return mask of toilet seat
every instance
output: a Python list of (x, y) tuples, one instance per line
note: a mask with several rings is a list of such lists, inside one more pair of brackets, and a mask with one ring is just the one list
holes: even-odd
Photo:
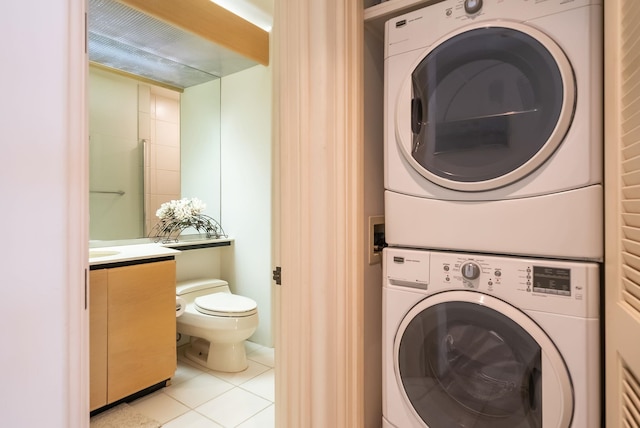
[(249, 298), (228, 293), (221, 292), (198, 297), (194, 301), (194, 307), (199, 312), (207, 315), (225, 317), (240, 317), (249, 316), (257, 313), (257, 306), (256, 302)]

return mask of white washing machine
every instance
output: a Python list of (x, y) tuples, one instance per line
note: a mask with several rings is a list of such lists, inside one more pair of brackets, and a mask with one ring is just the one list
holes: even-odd
[(518, 258), (391, 248), (383, 252), (383, 428), (597, 428), (601, 427), (600, 378), (599, 265), (591, 262), (567, 262), (550, 259)]
[(390, 246), (451, 249), (574, 259), (602, 260), (603, 195), (602, 20), (602, 0), (508, 0), (445, 0), (386, 22), (385, 57), (385, 236)]

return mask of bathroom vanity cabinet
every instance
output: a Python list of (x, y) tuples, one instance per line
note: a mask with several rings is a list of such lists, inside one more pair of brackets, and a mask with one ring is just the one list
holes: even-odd
[(90, 326), (90, 410), (94, 410), (107, 404), (107, 300), (107, 270), (105, 269), (91, 271), (90, 276), (89, 318)]
[(93, 266), (90, 275), (90, 409), (94, 410), (167, 380), (173, 376), (176, 368), (176, 330), (175, 307), (176, 267), (174, 259), (161, 261), (148, 261), (120, 267)]

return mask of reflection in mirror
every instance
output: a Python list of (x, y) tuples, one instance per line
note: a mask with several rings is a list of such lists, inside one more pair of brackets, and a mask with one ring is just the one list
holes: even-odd
[[(221, 78), (194, 86), (185, 89), (181, 96), (181, 198), (198, 198), (207, 205), (203, 213), (212, 217), (217, 221), (221, 221), (221, 86)], [(158, 207), (163, 201), (157, 201)]]
[(189, 88), (182, 94), (91, 66), (89, 78), (90, 186), (90, 240), (122, 240), (146, 237), (156, 221), (155, 213), (163, 202), (182, 197), (197, 197), (207, 204), (206, 214), (218, 219), (220, 214), (219, 193), (220, 137), (219, 126), (220, 86), (219, 79)]

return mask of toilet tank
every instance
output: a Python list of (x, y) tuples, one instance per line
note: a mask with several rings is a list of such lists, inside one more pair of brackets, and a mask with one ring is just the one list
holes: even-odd
[(183, 281), (178, 282), (176, 288), (176, 296), (197, 295), (203, 295), (221, 292), (230, 292), (230, 290), (227, 282), (219, 279), (203, 278), (204, 279), (199, 279)]

